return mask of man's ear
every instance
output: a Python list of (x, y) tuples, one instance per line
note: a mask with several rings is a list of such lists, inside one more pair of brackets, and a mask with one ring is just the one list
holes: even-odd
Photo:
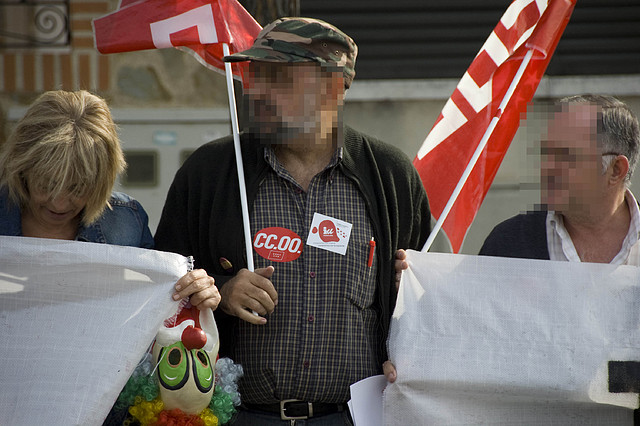
[(611, 164), (610, 168), (611, 170), (609, 178), (610, 184), (615, 185), (624, 182), (630, 167), (628, 158), (624, 155), (618, 155)]

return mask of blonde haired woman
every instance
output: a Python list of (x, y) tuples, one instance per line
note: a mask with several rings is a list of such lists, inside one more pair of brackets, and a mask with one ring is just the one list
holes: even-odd
[[(86, 91), (51, 91), (43, 94), (31, 105), (0, 150), (0, 235), (52, 238), (148, 248), (153, 248), (153, 239), (148, 226), (148, 216), (140, 204), (125, 194), (112, 191), (117, 175), (123, 171), (126, 165), (110, 110), (103, 99)], [(212, 278), (203, 270), (193, 270), (176, 282), (176, 292), (173, 297), (177, 300), (190, 296), (191, 304), (200, 308), (216, 308), (221, 298)]]

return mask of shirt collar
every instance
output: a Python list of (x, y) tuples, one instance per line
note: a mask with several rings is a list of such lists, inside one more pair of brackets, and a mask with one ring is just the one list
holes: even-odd
[(564, 225), (563, 216), (553, 211), (548, 211), (546, 220), (547, 242), (550, 260), (562, 261), (581, 262), (581, 260), (570, 236)]
[[(277, 174), (281, 176), (290, 178), (290, 175), (278, 159), (272, 146), (265, 146), (264, 149), (263, 157), (265, 161)], [(334, 153), (330, 161), (327, 165), (322, 172), (329, 170), (331, 176), (337, 165), (343, 161), (343, 147), (339, 147)]]
[[(564, 225), (563, 216), (553, 211), (549, 211), (546, 218), (547, 240), (548, 249), (551, 260), (580, 262), (581, 261), (569, 234)], [(628, 232), (623, 242), (620, 252), (612, 259), (611, 264), (626, 264), (632, 247), (640, 240), (640, 209), (636, 200), (631, 191), (627, 189), (625, 193), (625, 199), (629, 208), (630, 214), (630, 224)]]

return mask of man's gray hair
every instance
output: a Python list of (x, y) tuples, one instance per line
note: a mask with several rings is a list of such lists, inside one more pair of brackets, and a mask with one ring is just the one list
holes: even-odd
[[(629, 170), (625, 179), (628, 185), (637, 163), (640, 152), (640, 127), (638, 119), (631, 109), (623, 102), (612, 96), (606, 95), (585, 94), (562, 98), (557, 102), (561, 105), (566, 104), (585, 103), (598, 106), (602, 112), (598, 114), (597, 130), (598, 138), (603, 154), (621, 154), (626, 156), (629, 161)], [(606, 161), (608, 166), (613, 158), (603, 158), (603, 168)]]

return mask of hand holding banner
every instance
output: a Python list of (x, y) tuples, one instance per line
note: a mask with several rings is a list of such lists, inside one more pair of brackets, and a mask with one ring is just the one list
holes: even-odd
[(98, 425), (102, 423), (132, 372), (149, 347), (164, 320), (174, 314), (179, 304), (171, 298), (176, 281), (187, 272), (187, 259), (176, 254), (129, 247), (61, 240), (0, 236), (0, 360), (0, 425)]

